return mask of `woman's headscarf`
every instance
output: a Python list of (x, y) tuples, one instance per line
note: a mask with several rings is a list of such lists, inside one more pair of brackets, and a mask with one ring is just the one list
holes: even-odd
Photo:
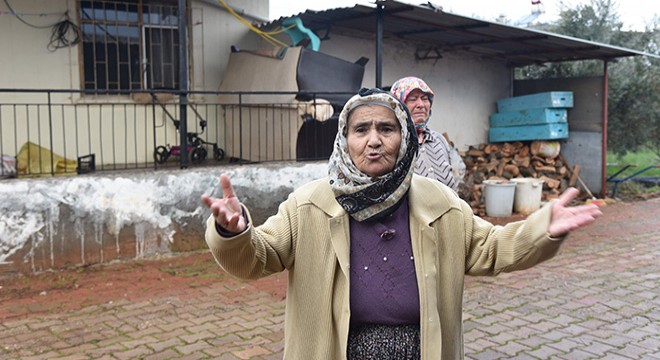
[[(329, 164), (329, 170), (330, 184), (337, 200), (342, 207), (357, 221), (373, 220), (390, 213), (406, 194), (409, 188), (418, 147), (418, 143), (414, 125), (409, 112), (403, 103), (386, 92), (379, 89), (369, 89), (363, 88), (347, 102), (339, 116), (338, 125), (338, 130)], [(395, 167), (390, 173), (377, 177), (371, 177), (357, 169), (349, 154), (347, 142), (348, 126), (348, 118), (352, 110), (363, 105), (374, 105), (385, 106), (393, 110), (401, 128), (401, 143)]]
[[(432, 106), (433, 101), (434, 93), (430, 87), (421, 79), (413, 76), (409, 76), (400, 79), (395, 82), (392, 86), (390, 90), (391, 95), (392, 95), (404, 103), (409, 95), (413, 90), (418, 89), (427, 95)], [(431, 112), (430, 110), (429, 116), (424, 123), (416, 126), (419, 129), (423, 129), (426, 125), (430, 118)]]

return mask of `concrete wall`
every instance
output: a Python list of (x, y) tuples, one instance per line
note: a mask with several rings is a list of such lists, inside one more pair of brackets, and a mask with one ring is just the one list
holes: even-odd
[(203, 236), (205, 221), (210, 213), (200, 202), (200, 196), (205, 193), (220, 197), (219, 174), (229, 174), (238, 197), (250, 208), (255, 224), (259, 224), (276, 212), (277, 207), (292, 190), (303, 184), (327, 174), (327, 163), (284, 163), (265, 165), (229, 166), (189, 170), (110, 174), (44, 179), (21, 179), (3, 180), (0, 184), (0, 248), (0, 276), (20, 272), (26, 273), (66, 267), (104, 263), (118, 259), (139, 259), (173, 252), (204, 248)]

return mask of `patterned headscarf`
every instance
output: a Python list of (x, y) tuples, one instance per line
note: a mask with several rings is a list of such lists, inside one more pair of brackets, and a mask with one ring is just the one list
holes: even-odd
[[(409, 76), (400, 79), (395, 82), (392, 86), (390, 90), (391, 95), (392, 95), (400, 100), (404, 103), (409, 95), (413, 90), (418, 89), (425, 93), (428, 97), (432, 106), (433, 101), (434, 93), (430, 87), (421, 79), (413, 76)], [(430, 118), (431, 112), (429, 112), (429, 118), (426, 119), (424, 123), (416, 126), (418, 132), (425, 127), (428, 122)]]
[[(360, 221), (377, 219), (389, 213), (393, 208), (406, 194), (409, 188), (411, 180), (418, 147), (418, 143), (413, 121), (405, 105), (397, 99), (386, 92), (379, 89), (369, 89), (363, 88), (347, 102), (339, 116), (338, 125), (338, 130), (334, 145), (334, 149), (329, 162), (329, 170), (330, 184), (338, 202), (355, 220)], [(401, 143), (395, 167), (390, 173), (377, 177), (371, 177), (357, 169), (349, 154), (347, 141), (348, 125), (348, 118), (352, 110), (363, 105), (374, 105), (385, 106), (393, 110), (401, 128)]]
[(434, 93), (430, 87), (421, 79), (413, 76), (409, 76), (400, 79), (395, 82), (390, 89), (390, 93), (394, 96), (400, 100), (405, 103), (408, 96), (413, 90), (418, 89), (427, 94), (431, 103), (433, 102)]

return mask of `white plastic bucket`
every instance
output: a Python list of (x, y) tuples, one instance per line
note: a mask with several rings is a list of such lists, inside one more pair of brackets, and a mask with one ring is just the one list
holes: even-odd
[(539, 209), (541, 204), (543, 183), (543, 179), (529, 178), (515, 178), (510, 181), (516, 184), (513, 209), (517, 213), (527, 215)]
[(513, 204), (516, 186), (516, 184), (503, 180), (485, 180), (482, 182), (485, 186), (485, 203), (486, 215), (493, 217), (506, 217), (512, 215)]

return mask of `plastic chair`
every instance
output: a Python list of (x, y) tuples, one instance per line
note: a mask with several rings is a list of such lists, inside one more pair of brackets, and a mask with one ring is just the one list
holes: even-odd
[(283, 21), (281, 26), (284, 28), (294, 25), (296, 26), (291, 28), (284, 31), (291, 37), (293, 45), (297, 45), (309, 38), (309, 44), (305, 47), (308, 47), (315, 51), (318, 51), (320, 47), (320, 40), (318, 36), (312, 31), (304, 26), (301, 19), (297, 17), (291, 17), (293, 18), (288, 18)]

